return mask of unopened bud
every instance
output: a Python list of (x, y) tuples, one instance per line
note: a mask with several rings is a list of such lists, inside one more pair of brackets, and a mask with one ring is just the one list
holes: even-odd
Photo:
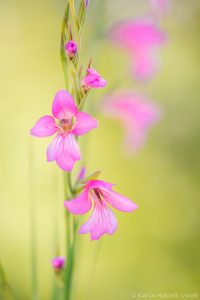
[(64, 266), (65, 262), (65, 257), (58, 256), (58, 257), (53, 258), (52, 261), (52, 265), (55, 271), (58, 272), (62, 270)]
[(75, 42), (72, 40), (68, 41), (65, 45), (65, 48), (67, 53), (70, 58), (73, 58), (77, 52), (77, 46), (76, 42)]

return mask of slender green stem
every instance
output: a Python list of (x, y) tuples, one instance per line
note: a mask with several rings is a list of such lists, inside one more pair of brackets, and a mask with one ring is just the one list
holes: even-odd
[[(72, 92), (78, 106), (83, 99), (82, 105), (85, 102), (79, 90), (79, 64), (81, 44), (81, 34), (82, 30), (79, 27), (79, 21), (77, 17), (75, 9), (74, 0), (68, 0), (67, 6), (65, 10), (64, 17), (62, 22), (61, 35), (60, 56), (65, 78), (66, 88), (69, 89), (69, 75), (71, 75), (72, 83)], [(76, 233), (78, 221), (76, 217), (71, 215), (66, 209), (65, 219), (66, 225), (66, 266), (64, 270), (64, 300), (71, 300), (72, 291), (73, 277), (75, 256), (76, 240)], [(66, 35), (69, 39), (69, 32), (71, 32), (71, 24), (68, 23), (72, 21), (73, 32), (75, 33), (76, 40), (78, 51), (74, 59), (69, 58), (66, 53), (65, 49)], [(73, 186), (71, 176), (73, 175), (69, 172), (64, 174), (64, 185), (65, 199), (68, 201), (76, 196), (76, 192)], [(68, 18), (70, 12), (71, 14), (71, 18)]]
[[(66, 212), (66, 222), (67, 242), (66, 253), (67, 261), (64, 278), (65, 283), (64, 298), (65, 300), (69, 300), (71, 299), (72, 279), (73, 281), (74, 262), (75, 251), (76, 241), (76, 236), (74, 233), (75, 223), (72, 215), (67, 211)], [(67, 199), (68, 200), (74, 196), (74, 191), (71, 179), (71, 172), (64, 174), (65, 182), (65, 195)]]

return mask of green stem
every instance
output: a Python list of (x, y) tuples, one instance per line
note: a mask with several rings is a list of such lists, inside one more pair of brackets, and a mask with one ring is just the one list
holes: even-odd
[[(66, 212), (66, 227), (67, 237), (66, 256), (67, 260), (64, 277), (65, 286), (64, 293), (64, 299), (66, 300), (70, 300), (71, 298), (71, 293), (73, 276), (74, 266), (75, 249), (76, 243), (76, 237), (74, 227), (75, 229), (75, 220), (74, 220), (72, 215), (67, 211)], [(65, 189), (65, 195), (67, 198), (67, 200), (71, 199), (74, 195), (74, 191), (71, 180), (71, 172), (67, 173), (64, 174), (65, 183), (64, 181)], [(70, 232), (70, 229), (74, 229), (72, 230)]]
[[(69, 89), (69, 75), (71, 75), (73, 84), (72, 92), (78, 106), (81, 102), (81, 98), (79, 90), (79, 78), (78, 74), (79, 70), (79, 65), (81, 42), (81, 34), (79, 31), (79, 26), (77, 17), (75, 9), (74, 0), (68, 0), (67, 6), (65, 10), (64, 17), (62, 22), (61, 35), (60, 56), (65, 78), (66, 88)], [(64, 300), (71, 300), (73, 279), (74, 268), (76, 241), (77, 219), (73, 216), (66, 210), (65, 218), (66, 226), (66, 266), (64, 270)], [(69, 32), (68, 20), (69, 12), (70, 8), (74, 31), (76, 36), (76, 41), (78, 49), (77, 54), (72, 61), (66, 54), (65, 48), (66, 36), (66, 28)], [(76, 196), (76, 192), (73, 186), (71, 178), (71, 172), (67, 172), (69, 173), (64, 173), (64, 185), (65, 199), (68, 201)]]

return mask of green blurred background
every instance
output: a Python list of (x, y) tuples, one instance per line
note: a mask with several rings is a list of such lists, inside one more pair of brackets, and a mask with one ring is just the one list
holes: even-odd
[[(159, 74), (147, 85), (137, 84), (128, 75), (128, 58), (103, 38), (103, 34), (114, 22), (127, 17), (145, 15), (149, 9), (148, 1), (118, 0), (91, 0), (85, 38), (83, 43), (84, 63), (93, 57), (93, 65), (108, 81), (108, 89), (121, 77), (121, 85), (144, 93), (161, 106), (163, 111), (163, 120), (150, 132), (148, 140), (143, 149), (130, 160), (125, 158), (121, 149), (123, 132), (118, 123), (99, 116), (100, 127), (88, 135), (83, 146), (88, 173), (100, 168), (103, 172), (101, 178), (117, 184), (116, 190), (134, 200), (139, 206), (139, 210), (132, 214), (116, 213), (119, 221), (119, 230), (112, 236), (104, 236), (101, 243), (89, 241), (89, 236), (80, 236), (79, 241), (79, 251), (75, 277), (75, 300), (108, 300), (134, 299), (136, 293), (169, 293), (164, 299), (181, 299), (182, 293), (199, 292), (199, 266), (200, 240), (199, 236), (200, 166), (199, 152), (200, 140), (200, 104), (199, 100), (200, 88), (200, 5), (199, 0), (171, 0), (171, 8), (161, 26), (169, 35), (168, 44), (161, 51), (162, 68)], [(60, 24), (66, 0), (0, 0), (0, 26), (1, 48), (0, 64), (1, 68), (0, 81), (1, 110), (0, 125), (1, 144), (0, 153), (0, 259), (12, 288), (21, 300), (31, 299), (30, 240), (30, 202), (33, 201), (37, 214), (36, 226), (37, 244), (37, 259), (40, 299), (50, 299), (53, 277), (50, 259), (55, 256), (58, 243), (63, 256), (65, 236), (64, 228), (63, 189), (62, 173), (55, 165), (46, 163), (45, 152), (50, 139), (36, 139), (29, 137), (29, 130), (40, 116), (50, 112), (52, 100), (56, 91), (64, 87), (64, 79), (59, 59)], [(97, 103), (107, 91), (92, 91), (88, 99), (92, 103)], [(177, 297), (170, 297), (170, 293), (181, 293)], [(150, 299), (144, 294), (142, 299)]]

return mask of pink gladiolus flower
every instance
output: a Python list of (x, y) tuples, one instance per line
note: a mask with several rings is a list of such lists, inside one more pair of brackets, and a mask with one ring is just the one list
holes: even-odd
[(120, 121), (125, 131), (125, 142), (126, 150), (130, 153), (134, 151), (139, 150), (145, 142), (148, 130), (156, 123), (160, 120), (160, 110), (157, 105), (145, 100), (141, 96), (134, 94), (130, 92), (121, 92), (123, 93), (113, 95), (113, 96), (106, 100), (103, 106), (103, 109), (107, 116), (111, 117)]
[(77, 46), (76, 42), (75, 42), (71, 40), (72, 41), (68, 41), (65, 45), (65, 48), (67, 53), (70, 58), (73, 58), (77, 52)]
[(59, 271), (63, 269), (65, 262), (65, 257), (58, 256), (60, 257), (56, 257), (52, 259), (52, 265), (55, 270), (55, 271)]
[(123, 196), (112, 190), (113, 184), (104, 181), (98, 180), (89, 180), (86, 184), (82, 193), (74, 199), (70, 201), (65, 201), (65, 206), (71, 213), (81, 215), (86, 213), (93, 207), (93, 212), (91, 216), (87, 222), (80, 227), (79, 234), (85, 234), (90, 233), (91, 240), (97, 240), (106, 233), (111, 235), (116, 231), (117, 227), (117, 221), (114, 214), (109, 206), (111, 206), (121, 211), (126, 212), (131, 212), (139, 207), (127, 198)]
[(91, 68), (89, 68), (88, 67), (86, 76), (84, 77), (82, 81), (82, 85), (85, 91), (87, 91), (92, 88), (102, 88), (106, 86), (106, 80), (101, 77), (99, 73), (95, 70)]
[(150, 79), (155, 72), (157, 68), (156, 54), (155, 50), (160, 46), (166, 41), (166, 36), (151, 20), (143, 20), (129, 21), (120, 24), (112, 31), (111, 35), (111, 39), (115, 42), (119, 44), (119, 46), (127, 50), (131, 57), (132, 58), (133, 70), (135, 77), (140, 80), (145, 80)]
[[(42, 117), (37, 121), (35, 125), (31, 130), (31, 134), (38, 137), (47, 137), (57, 133), (56, 137), (48, 147), (47, 152), (47, 162), (55, 161), (62, 170), (69, 171), (73, 168), (75, 162), (80, 159), (80, 150), (75, 138), (76, 136), (80, 136), (97, 127), (97, 121), (88, 114), (84, 112), (79, 112), (74, 101), (72, 96), (65, 90), (60, 90), (55, 96), (52, 106), (52, 112), (53, 116), (47, 115)], [(57, 124), (54, 118), (58, 120)]]

